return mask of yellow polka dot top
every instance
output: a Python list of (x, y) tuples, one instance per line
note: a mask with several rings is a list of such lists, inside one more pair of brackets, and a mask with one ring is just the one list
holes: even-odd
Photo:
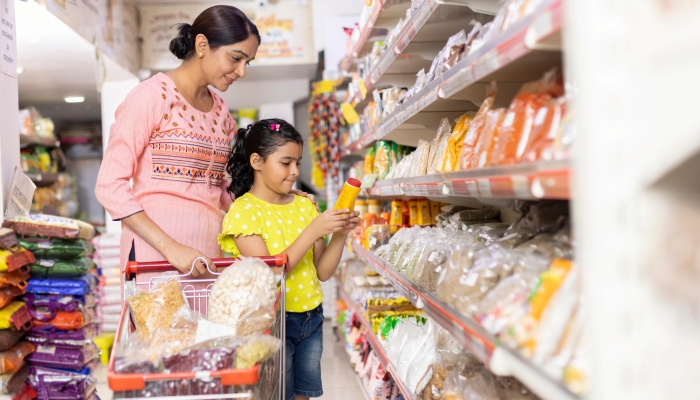
[[(248, 192), (234, 201), (224, 219), (222, 233), (218, 236), (218, 241), (224, 251), (231, 253), (233, 257), (240, 257), (240, 252), (232, 237), (255, 235), (261, 236), (265, 242), (270, 255), (274, 255), (282, 253), (290, 246), (318, 214), (316, 208), (307, 198), (295, 195), (292, 203), (284, 205), (271, 204), (260, 199)], [(286, 312), (306, 312), (316, 308), (324, 301), (313, 257), (313, 248), (310, 248), (294, 270), (286, 278)]]

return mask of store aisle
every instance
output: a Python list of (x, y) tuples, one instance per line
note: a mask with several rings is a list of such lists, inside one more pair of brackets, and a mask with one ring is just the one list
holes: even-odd
[(354, 372), (351, 368), (348, 356), (343, 345), (333, 331), (330, 320), (325, 320), (323, 336), (324, 342), (324, 350), (321, 362), (324, 394), (320, 399), (325, 400), (355, 400), (364, 399), (365, 397)]
[[(324, 320), (324, 351), (321, 364), (324, 389), (324, 395), (318, 399), (325, 400), (355, 400), (364, 399), (364, 395), (355, 376), (354, 371), (351, 369), (349, 359), (342, 344), (333, 332), (330, 320)], [(98, 394), (102, 400), (112, 400), (112, 393), (107, 386), (106, 373), (107, 367), (102, 367), (97, 374), (98, 384), (97, 388)]]

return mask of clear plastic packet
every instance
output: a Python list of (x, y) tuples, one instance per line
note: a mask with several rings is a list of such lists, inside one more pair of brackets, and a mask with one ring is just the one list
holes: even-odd
[(418, 237), (413, 243), (411, 247), (407, 249), (406, 255), (396, 267), (397, 271), (401, 273), (412, 281), (414, 277), (414, 272), (419, 262), (423, 255), (435, 242), (434, 231), (429, 228), (423, 231), (423, 234)]
[(474, 313), (475, 318), (486, 330), (497, 336), (524, 316), (528, 297), (535, 286), (539, 281), (539, 274), (534, 271), (523, 271), (525, 272), (515, 274), (503, 280), (486, 295), (478, 304)]
[(158, 345), (152, 346), (150, 343), (142, 341), (138, 335), (132, 335), (124, 340), (115, 348), (114, 369), (116, 373), (124, 374), (141, 373), (146, 374), (159, 372), (162, 368), (160, 361), (160, 355), (163, 345)]
[(213, 322), (228, 325), (236, 328), (237, 335), (262, 334), (270, 328), (274, 320), (274, 308), (278, 293), (277, 280), (273, 272), (268, 265), (256, 258), (242, 257), (239, 261), (226, 268), (217, 279), (211, 291), (208, 307), (208, 319)]
[(443, 393), (443, 399), (448, 400), (489, 400), (498, 399), (498, 393), (493, 377), (483, 368), (477, 368), (473, 371), (466, 371), (452, 370), (447, 376)]
[(434, 144), (431, 144), (431, 153), (433, 153), (430, 158), (427, 173), (428, 175), (435, 174), (443, 153), (444, 154), (451, 131), (451, 126), (449, 121), (447, 118), (443, 118), (439, 126), (436, 136)]
[(463, 29), (461, 30), (449, 38), (446, 44), (434, 59), (427, 75), (427, 82), (431, 82), (455, 65), (461, 58), (465, 50), (467, 42), (467, 36)]
[(403, 98), (403, 102), (407, 101), (423, 89), (427, 83), (427, 76), (424, 69), (421, 69), (416, 75), (416, 81), (414, 85), (406, 92)]
[(484, 45), (486, 41), (490, 36), (494, 22), (490, 22), (483, 25), (475, 25), (470, 34), (471, 35), (473, 34), (471, 41), (469, 43), (469, 47), (466, 55), (471, 55)]
[(519, 161), (530, 162), (541, 160), (555, 160), (555, 145), (561, 131), (560, 128), (563, 116), (567, 113), (567, 104), (565, 96), (559, 98), (551, 100), (548, 104), (540, 108), (536, 113), (531, 136), (522, 157)]
[(420, 139), (418, 143), (417, 150), (412, 154), (417, 154), (415, 159), (413, 161), (413, 165), (415, 165), (415, 168), (412, 172), (411, 176), (421, 176), (426, 175), (430, 150), (430, 144), (426, 141)]
[(537, 396), (519, 381), (513, 377), (499, 376), (495, 376), (494, 382), (498, 393), (499, 399), (510, 400), (539, 400), (539, 397)]
[[(400, 356), (400, 360), (404, 359), (403, 354), (408, 351), (407, 356), (411, 357), (411, 360), (406, 371), (404, 382), (411, 393), (416, 393), (419, 384), (429, 367), (435, 362), (436, 356), (436, 351), (439, 337), (438, 328), (432, 321), (428, 320), (426, 324), (420, 327), (421, 332), (420, 336), (413, 338), (415, 342), (408, 342), (404, 347)], [(399, 364), (399, 371), (401, 371), (401, 364)]]
[(465, 135), (470, 126), (473, 117), (466, 114), (457, 119), (454, 129), (448, 139), (446, 149), (438, 163), (437, 172), (450, 172), (456, 170), (458, 161), (461, 151)]
[(573, 248), (568, 244), (557, 241), (552, 234), (542, 234), (514, 248), (517, 253), (528, 254), (544, 258), (550, 260), (557, 258), (566, 259), (573, 259)]
[(166, 330), (170, 328), (176, 314), (181, 307), (186, 305), (186, 300), (179, 282), (179, 278), (177, 272), (167, 272), (158, 277), (152, 287), (150, 292), (142, 291), (132, 280), (126, 284), (126, 298), (132, 312), (136, 329), (140, 338), (145, 340), (150, 338), (153, 331), (160, 329)]
[(238, 347), (236, 354), (235, 368), (240, 369), (250, 368), (255, 365), (263, 362), (274, 355), (274, 353), (278, 351), (281, 345), (281, 341), (274, 337), (267, 335), (260, 335), (247, 338), (246, 342)]
[(175, 353), (162, 357), (162, 364), (165, 372), (169, 373), (198, 371), (214, 371), (234, 368), (236, 349), (247, 340), (245, 337), (222, 337), (194, 345)]
[(500, 210), (496, 209), (468, 209), (466, 210), (462, 210), (455, 213), (450, 217), (451, 220), (459, 222), (474, 221), (483, 221), (492, 220), (496, 219), (500, 217)]
[(473, 168), (476, 164), (478, 156), (475, 152), (476, 146), (480, 139), (486, 121), (487, 113), (492, 109), (497, 93), (497, 85), (492, 81), (487, 90), (486, 97), (472, 121), (467, 131), (464, 136), (464, 138), (459, 156), (458, 169), (465, 170)]
[(466, 276), (473, 265), (477, 251), (485, 247), (478, 243), (471, 243), (465, 242), (457, 245), (448, 259), (443, 272), (438, 279), (438, 287), (437, 291), (438, 297), (449, 304), (454, 305), (459, 294), (460, 290), (460, 281)]
[(400, 272), (405, 271), (408, 264), (411, 260), (412, 252), (414, 249), (416, 243), (420, 238), (424, 238), (429, 236), (430, 232), (429, 228), (423, 228), (425, 229), (416, 230), (410, 235), (401, 247), (400, 247), (395, 259), (394, 264), (392, 264), (393, 268)]
[(419, 261), (414, 272), (413, 279), (420, 287), (432, 293), (436, 293), (437, 289), (437, 283), (446, 266), (445, 265), (453, 249), (454, 244), (446, 241), (439, 241), (431, 246), (428, 250), (424, 252)]
[(411, 228), (399, 230), (392, 238), (389, 243), (389, 249), (387, 252), (387, 259), (383, 260), (393, 267), (399, 263), (399, 260), (403, 258), (403, 254), (407, 251), (410, 246), (406, 246), (407, 243), (412, 243), (418, 233), (422, 231), (423, 228), (416, 226)]
[(507, 110), (503, 108), (489, 110), (487, 113), (484, 127), (474, 150), (475, 157), (472, 160), (469, 166), (470, 169), (477, 168), (483, 168), (491, 166), (492, 155), (496, 145), (497, 140), (500, 135), (501, 127)]

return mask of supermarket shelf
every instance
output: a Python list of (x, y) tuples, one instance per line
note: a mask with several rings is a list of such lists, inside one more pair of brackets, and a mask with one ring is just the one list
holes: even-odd
[[(348, 71), (355, 63), (356, 59), (367, 53), (371, 49), (372, 45), (371, 41), (373, 29), (378, 26), (389, 28), (393, 28), (397, 21), (405, 15), (406, 6), (410, 6), (410, 1), (406, 0), (377, 0), (378, 3), (368, 21), (360, 33), (360, 37), (353, 47), (352, 52), (343, 60), (341, 65), (344, 71)], [(381, 20), (387, 20), (384, 24)]]
[(407, 400), (412, 400), (416, 397), (409, 392), (404, 383), (398, 379), (398, 375), (388, 358), (385, 350), (379, 342), (378, 338), (374, 334), (371, 326), (366, 319), (363, 310), (359, 309), (355, 303), (351, 299), (345, 290), (341, 282), (337, 285), (340, 298), (344, 301), (348, 307), (359, 319), (364, 329), (368, 334), (367, 336), (371, 346), (386, 371), (389, 372), (398, 386), (400, 391)]
[(60, 174), (52, 173), (27, 173), (26, 175), (38, 186), (49, 186), (57, 182)]
[(413, 304), (422, 309), (431, 319), (453, 335), (465, 348), (477, 357), (495, 373), (501, 375), (513, 375), (540, 397), (547, 400), (553, 399), (577, 400), (578, 398), (559, 382), (555, 381), (542, 370), (520, 355), (517, 351), (498, 346), (498, 340), (472, 319), (465, 316), (430, 293), (424, 292), (408, 279), (387, 265), (383, 261), (366, 250), (357, 243), (353, 243), (353, 251), (361, 259), (369, 265), (373, 266), (379, 274), (389, 280), (400, 293), (408, 293)]
[[(350, 352), (347, 347), (348, 342), (345, 336), (339, 326), (335, 330), (338, 338), (343, 345), (348, 361), (349, 366), (350, 364), (350, 356), (351, 358)], [(365, 400), (372, 400), (372, 398), (369, 394), (365, 386), (359, 376), (353, 370), (353, 374), (360, 389), (363, 394)]]
[(38, 145), (48, 147), (60, 147), (60, 142), (56, 139), (45, 138), (41, 138), (23, 134), (19, 134), (20, 138), (20, 147), (26, 147), (30, 145)]
[(396, 80), (395, 74), (402, 75), (397, 84), (403, 86), (404, 80), (408, 79), (408, 87), (415, 82), (415, 73), (423, 68), (429, 69), (433, 59), (444, 46), (448, 38), (460, 30), (465, 28), (465, 21), (476, 20), (480, 22), (486, 22), (484, 16), (463, 5), (454, 5), (444, 4), (436, 0), (425, 0), (418, 7), (394, 41), (383, 53), (377, 64), (369, 74), (366, 80), (367, 89), (370, 91), (379, 86), (383, 86)]
[(462, 112), (476, 109), (476, 104), (483, 100), (485, 82), (494, 81), (508, 83), (499, 85), (506, 87), (508, 92), (512, 91), (512, 84), (525, 82), (537, 79), (548, 69), (561, 66), (561, 43), (562, 12), (563, 0), (548, 0), (539, 9), (515, 24), (457, 64), (399, 107), (375, 127), (369, 130), (356, 142), (346, 146), (342, 154), (349, 155), (367, 146), (377, 140), (393, 140), (403, 144), (415, 146), (419, 139), (432, 140), (441, 117), (451, 118), (459, 112), (452, 113), (455, 100), (470, 101), (475, 105), (470, 108), (461, 108)]
[(408, 178), (404, 178), (380, 181), (376, 182), (374, 186), (368, 190), (368, 194), (374, 196), (410, 196), (435, 197), (513, 198), (524, 199), (570, 199), (569, 174), (570, 169), (568, 161), (541, 161), (543, 162), (527, 163), (463, 171), (459, 171)]

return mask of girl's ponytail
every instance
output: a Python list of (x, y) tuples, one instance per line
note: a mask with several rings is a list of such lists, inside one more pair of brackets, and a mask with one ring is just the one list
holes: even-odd
[(227, 193), (234, 194), (237, 198), (248, 192), (252, 188), (254, 181), (254, 170), (250, 163), (250, 158), (253, 154), (257, 154), (264, 160), (278, 148), (289, 142), (293, 142), (303, 146), (303, 138), (292, 125), (281, 119), (268, 119), (259, 121), (245, 128), (239, 129), (234, 139), (232, 152), (226, 166), (226, 170), (232, 181), (231, 185), (227, 188)]
[(231, 184), (227, 189), (228, 194), (234, 194), (236, 198), (240, 197), (250, 190), (254, 181), (254, 172), (249, 160), (250, 155), (246, 154), (245, 145), (245, 140), (251, 129), (251, 124), (246, 128), (240, 128), (234, 139), (233, 147), (230, 158), (227, 164), (226, 169), (232, 180)]

